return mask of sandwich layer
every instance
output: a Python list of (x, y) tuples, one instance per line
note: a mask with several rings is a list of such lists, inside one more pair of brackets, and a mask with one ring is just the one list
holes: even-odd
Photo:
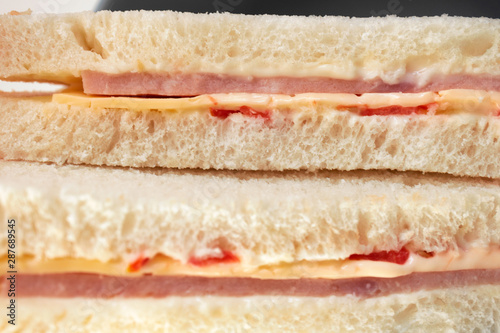
[[(97, 260), (87, 260), (75, 258), (41, 259), (31, 256), (17, 257), (17, 263), (19, 271), (28, 274), (59, 274), (76, 272), (118, 276), (137, 276), (144, 275), (167, 276), (182, 276), (186, 275), (208, 277), (245, 277), (263, 279), (327, 278), (328, 279), (341, 279), (367, 277), (391, 278), (406, 275), (417, 272), (437, 272), (484, 269), (500, 269), (500, 246), (492, 246), (486, 249), (473, 248), (465, 250), (451, 251), (440, 253), (431, 253), (420, 251), (416, 253), (404, 249), (387, 253), (381, 252), (366, 255), (354, 254), (343, 260), (304, 261), (256, 266), (241, 263), (234, 253), (231, 258), (227, 252), (219, 256), (215, 253), (205, 257), (191, 257), (186, 264), (160, 254), (150, 258), (141, 254), (127, 261), (114, 260), (105, 262)], [(8, 263), (8, 258), (0, 258)]]
[(0, 323), (1, 332), (117, 332), (172, 332), (187, 331), (220, 332), (248, 331), (257, 332), (300, 332), (304, 331), (327, 332), (404, 332), (439, 331), (468, 332), (478, 331), (493, 332), (500, 330), (500, 285), (480, 285), (419, 291), (408, 294), (396, 294), (362, 300), (354, 296), (308, 297), (274, 296), (234, 297), (170, 297), (158, 299), (135, 299), (115, 298), (107, 299), (85, 298), (17, 298), (17, 302), (23, 319), (16, 322), (16, 326), (10, 325), (5, 320)]
[(188, 111), (208, 112), (213, 116), (224, 119), (235, 113), (241, 113), (246, 116), (269, 119), (275, 113), (281, 113), (288, 114), (292, 119), (300, 117), (300, 112), (295, 112), (294, 109), (305, 111), (304, 107), (311, 107), (310, 112), (325, 113), (336, 111), (348, 111), (361, 116), (390, 115), (427, 115), (467, 114), (489, 116), (500, 116), (500, 92), (495, 92), (479, 90), (454, 89), (435, 92), (415, 93), (378, 93), (354, 94), (337, 93), (333, 94), (308, 93), (293, 95), (273, 94), (239, 93), (201, 95), (189, 98), (176, 98), (108, 97), (92, 95), (87, 95), (81, 92), (69, 90), (52, 95), (52, 101), (57, 103), (96, 109), (100, 108), (139, 111), (149, 110), (182, 113)]
[[(151, 258), (158, 254), (186, 264), (196, 259), (221, 258), (221, 254), (230, 253), (244, 268), (306, 261), (343, 260), (354, 254), (368, 254), (381, 251), (398, 251), (404, 247), (411, 252), (423, 251), (437, 254), (452, 250), (486, 249), (500, 244), (500, 193), (498, 180), (463, 178), (433, 174), (379, 172), (322, 172), (312, 173), (290, 172), (279, 173), (149, 169), (98, 168), (83, 166), (63, 166), (4, 161), (0, 163), (0, 219), (16, 219), (17, 257), (32, 256), (40, 260), (73, 258), (87, 260), (133, 262), (140, 256)], [(0, 234), (0, 248), (5, 256), (7, 249), (7, 231)]]
[[(0, 124), (0, 157), (4, 159), (65, 163), (142, 167), (153, 167), (256, 170), (379, 169), (411, 170), (496, 178), (500, 177), (500, 120), (494, 108), (486, 113), (473, 102), (471, 112), (466, 100), (458, 103), (459, 107), (450, 114), (442, 115), (432, 114), (429, 104), (424, 108), (417, 106), (402, 115), (374, 115), (367, 117), (360, 115), (369, 109), (361, 105), (332, 105), (324, 102), (304, 99), (300, 104), (261, 112), (241, 104), (237, 107), (219, 109), (208, 105), (191, 108), (186, 113), (179, 110), (156, 110), (149, 107), (126, 110), (123, 104), (117, 107), (106, 107), (106, 101), (99, 107), (59, 104), (46, 99), (0, 97), (0, 114), (3, 120)], [(270, 103), (268, 97), (261, 104)], [(370, 99), (362, 95), (359, 100)]]
[(409, 93), (457, 89), (474, 89), (494, 91), (500, 91), (500, 77), (489, 75), (475, 75), (455, 74), (442, 77), (433, 77), (431, 81), (418, 85), (410, 79), (410, 75), (395, 84), (386, 83), (380, 79), (358, 80), (347, 80), (324, 77), (271, 77), (233, 76), (225, 74), (202, 73), (194, 74), (142, 73), (110, 74), (85, 70), (82, 74), (83, 89), (86, 94), (121, 96), (141, 95), (172, 96), (195, 96), (204, 94), (225, 93), (256, 93), (279, 94), (320, 93), (349, 93), (358, 94), (369, 93), (402, 92)]
[(468, 80), (462, 79), (486, 76), (490, 83), (480, 86), (488, 90), (498, 90), (500, 71), (498, 65), (500, 41), (500, 20), (483, 18), (443, 17), (403, 18), (391, 16), (379, 18), (315, 17), (298, 17), (265, 15), (255, 16), (224, 13), (206, 14), (181, 13), (168, 11), (158, 12), (116, 12), (103, 11), (96, 13), (76, 13), (60, 15), (0, 15), (0, 78), (11, 80), (50, 80), (64, 82), (80, 81), (83, 70), (111, 74), (144, 73), (181, 75), (207, 75), (211, 77), (218, 74), (240, 77), (271, 78), (275, 77), (326, 78), (346, 80), (347, 85), (365, 82), (378, 84), (410, 87), (415, 91), (435, 82), (458, 81), (460, 85), (443, 86), (443, 89), (468, 87)]
[[(500, 285), (500, 269), (494, 270), (471, 270), (447, 272), (437, 272), (417, 273), (395, 278), (381, 278), (367, 277), (351, 279), (279, 279), (227, 278), (213, 278), (186, 276), (157, 276), (123, 277), (76, 273), (54, 274), (18, 274), (16, 277), (17, 297), (36, 297), (73, 298), (77, 297), (96, 298), (111, 298), (115, 297), (136, 298), (150, 297), (159, 298), (175, 296), (218, 296), (243, 297), (264, 295), (285, 296), (316, 297), (341, 296), (351, 295), (362, 299), (402, 293), (406, 294), (423, 290), (468, 287), (480, 285)], [(9, 281), (6, 275), (2, 280), (1, 290), (3, 295), (7, 295), (9, 288)]]

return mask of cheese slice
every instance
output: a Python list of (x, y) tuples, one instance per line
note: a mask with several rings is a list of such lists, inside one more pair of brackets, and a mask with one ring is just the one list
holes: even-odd
[[(387, 262), (364, 260), (355, 260), (307, 261), (255, 267), (244, 266), (238, 263), (226, 264), (218, 264), (201, 267), (186, 264), (162, 255), (157, 255), (150, 259), (145, 265), (135, 272), (130, 272), (128, 268), (130, 263), (121, 261), (104, 262), (71, 258), (39, 260), (32, 257), (23, 257), (19, 259), (19, 271), (25, 273), (35, 273), (40, 274), (78, 272), (95, 273), (120, 276), (149, 274), (160, 275), (188, 275), (218, 277), (249, 277), (271, 279), (309, 278), (320, 278), (339, 279), (369, 276), (389, 278), (405, 275), (415, 272), (426, 272), (480, 269), (500, 269), (500, 246), (493, 246), (488, 248), (478, 248), (444, 252), (427, 258), (412, 252), (406, 263), (402, 265)], [(4, 257), (3, 262), (8, 262)]]
[(372, 108), (380, 108), (395, 105), (405, 107), (412, 107), (434, 103), (438, 105), (437, 113), (450, 113), (461, 112), (478, 114), (497, 115), (500, 109), (500, 92), (492, 92), (476, 90), (466, 90), (456, 89), (437, 92), (413, 93), (369, 93), (360, 95), (350, 94), (336, 94), (310, 93), (293, 95), (236, 93), (204, 95), (186, 98), (153, 98), (131, 97), (110, 97), (86, 95), (82, 92), (76, 91), (70, 91), (53, 95), (52, 101), (56, 103), (91, 108), (124, 109), (129, 110), (155, 110), (175, 112), (198, 110), (206, 110), (210, 108), (229, 109), (237, 109), (242, 106), (247, 106), (259, 111), (270, 110), (280, 110), (311, 106), (319, 110), (321, 107), (334, 108), (341, 106), (356, 106)]

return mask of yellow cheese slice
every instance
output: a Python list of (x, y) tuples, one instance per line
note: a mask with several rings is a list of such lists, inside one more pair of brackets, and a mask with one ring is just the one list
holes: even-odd
[(56, 103), (91, 108), (122, 109), (131, 110), (156, 110), (177, 112), (193, 110), (200, 110), (204, 111), (210, 108), (227, 109), (237, 109), (242, 106), (247, 106), (259, 111), (297, 108), (302, 106), (325, 107), (334, 108), (340, 106), (364, 106), (370, 108), (378, 108), (395, 105), (406, 107), (411, 107), (436, 103), (438, 107), (437, 113), (460, 112), (498, 115), (500, 108), (500, 93), (475, 90), (460, 90), (456, 89), (437, 92), (413, 93), (369, 93), (360, 95), (350, 94), (328, 94), (310, 93), (293, 95), (236, 93), (204, 95), (182, 98), (153, 98), (131, 97), (111, 97), (86, 95), (82, 92), (69, 92), (54, 94), (51, 100)]
[[(477, 269), (500, 269), (500, 246), (493, 246), (489, 248), (480, 248), (443, 252), (427, 258), (415, 253), (411, 253), (409, 258), (405, 264), (401, 265), (395, 263), (359, 260), (304, 261), (293, 263), (284, 263), (276, 265), (260, 266), (246, 266), (239, 263), (223, 264), (218, 264), (200, 267), (180, 262), (162, 255), (156, 255), (137, 271), (131, 273), (128, 268), (130, 263), (121, 261), (103, 262), (92, 260), (70, 258), (50, 259), (41, 260), (26, 256), (19, 258), (19, 272), (26, 273), (55, 273), (78, 272), (96, 273), (112, 275), (140, 275), (144, 274), (165, 275), (191, 275), (221, 277), (248, 277), (272, 279), (307, 278), (323, 278), (338, 279), (368, 276), (390, 278), (409, 274), (413, 272), (426, 272)], [(3, 262), (8, 262), (4, 257)]]

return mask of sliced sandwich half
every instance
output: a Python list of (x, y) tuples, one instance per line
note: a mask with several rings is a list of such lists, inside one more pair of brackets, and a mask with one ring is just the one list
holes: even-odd
[(500, 177), (500, 19), (449, 17), (400, 18), (394, 17), (372, 18), (257, 16), (141, 11), (137, 12), (107, 12), (58, 15), (0, 15), (0, 79), (15, 81), (49, 81), (70, 84), (70, 90), (44, 97), (0, 96), (0, 157), (6, 159), (117, 166), (263, 170), (386, 169), (449, 173), (463, 176)]
[[(495, 332), (500, 329), (500, 183), (496, 180), (407, 172), (369, 171), (345, 172), (327, 171), (315, 173), (291, 172), (178, 171), (172, 170), (50, 165), (24, 162), (0, 162), (0, 218), (3, 222), (0, 237), (1, 261), (7, 264), (8, 235), (6, 222), (14, 220), (16, 234), (18, 323), (15, 327), (1, 320), (1, 332), (90, 332), (267, 331), (351, 331), (355, 332), (420, 331)], [(2, 304), (6, 304), (10, 283), (4, 275), (0, 284)]]

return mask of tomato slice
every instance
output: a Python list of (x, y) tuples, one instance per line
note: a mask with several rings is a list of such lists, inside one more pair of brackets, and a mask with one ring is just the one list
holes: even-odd
[(241, 106), (239, 109), (233, 110), (210, 108), (210, 114), (215, 117), (223, 119), (225, 119), (231, 115), (231, 114), (240, 113), (246, 116), (256, 118), (270, 119), (270, 116), (268, 111), (258, 111), (250, 107), (246, 106)]
[(395, 263), (401, 265), (405, 263), (409, 259), (410, 253), (404, 246), (401, 250), (397, 251), (385, 251), (375, 252), (368, 254), (354, 254), (348, 257), (349, 260), (360, 260), (381, 261)]
[(193, 257), (189, 258), (188, 262), (193, 265), (201, 267), (218, 264), (222, 264), (235, 263), (239, 262), (239, 258), (232, 252), (231, 251), (223, 250), (221, 256), (215, 257)]
[(370, 108), (365, 105), (343, 106), (336, 107), (340, 110), (346, 110), (358, 113), (361, 116), (378, 116), (401, 115), (410, 115), (414, 114), (419, 115), (427, 114), (430, 110), (434, 111), (440, 106), (436, 103), (428, 103), (430, 104), (408, 107), (398, 105), (394, 105), (377, 108)]
[[(366, 105), (348, 105), (346, 106), (342, 105), (337, 107), (338, 110), (345, 111), (350, 111), (358, 114), (361, 116), (379, 116), (402, 115), (422, 115), (427, 114), (431, 111), (436, 111), (439, 106), (438, 103), (428, 103), (430, 104), (416, 106), (406, 107), (398, 105), (393, 105), (376, 108), (370, 108)], [(248, 117), (270, 119), (269, 111), (258, 111), (248, 106), (243, 105), (237, 109), (226, 109), (210, 108), (210, 114), (214, 117), (225, 119), (232, 114), (240, 113)]]
[(130, 272), (137, 272), (151, 259), (148, 257), (143, 257), (141, 254), (135, 261), (130, 264), (129, 265), (127, 271)]

